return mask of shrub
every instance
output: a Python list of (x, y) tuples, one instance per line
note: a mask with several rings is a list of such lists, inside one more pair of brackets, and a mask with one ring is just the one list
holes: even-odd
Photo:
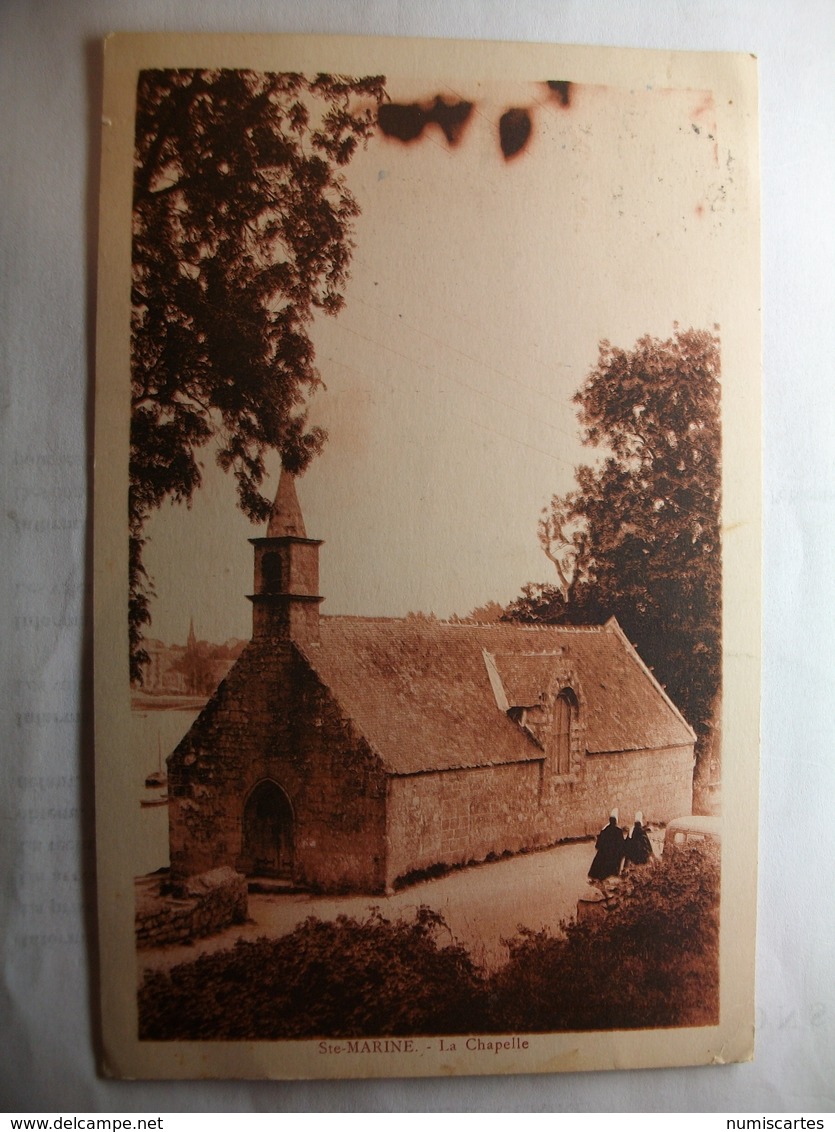
[(365, 922), (343, 916), (327, 922), (311, 916), (288, 935), (276, 940), (239, 941), (232, 950), (206, 955), (165, 972), (147, 973), (139, 994), (140, 1038), (158, 1040), (296, 1039), (323, 1036), (351, 1037), (460, 1032), (483, 1026), (481, 977), (464, 948), (454, 943), (442, 945), (439, 938), (446, 926), (441, 916), (422, 906), (411, 921), (385, 919), (377, 910)]
[(619, 903), (600, 920), (564, 924), (564, 936), (556, 939), (546, 931), (534, 933), (523, 929), (514, 939), (507, 941), (510, 961), (491, 979), (488, 988), (493, 1029), (530, 1032), (706, 1025), (718, 1022), (718, 862), (710, 856), (692, 852), (630, 874), (622, 884)]

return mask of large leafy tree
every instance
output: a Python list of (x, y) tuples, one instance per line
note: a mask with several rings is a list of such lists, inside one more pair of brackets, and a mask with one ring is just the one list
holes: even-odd
[(558, 585), (528, 586), (509, 613), (524, 620), (591, 623), (615, 616), (697, 733), (697, 787), (706, 774), (721, 681), (721, 577), (720, 358), (718, 337), (692, 328), (663, 341), (646, 336), (629, 352), (602, 342), (597, 364), (575, 396), (584, 443), (598, 451), (598, 462), (577, 468), (575, 490), (553, 499), (540, 520), (539, 539), (557, 571)]
[(189, 503), (201, 482), (201, 450), (212, 440), (218, 465), (235, 476), (241, 509), (256, 522), (265, 519), (270, 503), (260, 493), (266, 452), (275, 450), (289, 469), (299, 473), (324, 444), (324, 432), (307, 424), (308, 395), (320, 384), (309, 329), (315, 312), (338, 313), (351, 260), (353, 223), (360, 210), (344, 179), (344, 167), (375, 126), (377, 109), (384, 96), (384, 79), (262, 73), (240, 70), (154, 70), (140, 74), (137, 103), (133, 211), (130, 497), (130, 603), (131, 677), (139, 681), (147, 656), (142, 648), (143, 629), (149, 622), (152, 584), (143, 564), (146, 519), (166, 500)]

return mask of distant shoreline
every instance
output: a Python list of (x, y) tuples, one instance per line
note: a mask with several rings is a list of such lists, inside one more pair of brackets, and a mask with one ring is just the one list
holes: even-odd
[(198, 711), (204, 707), (209, 697), (205, 696), (179, 695), (167, 693), (157, 695), (147, 694), (132, 694), (131, 699), (131, 711), (148, 711), (169, 710)]

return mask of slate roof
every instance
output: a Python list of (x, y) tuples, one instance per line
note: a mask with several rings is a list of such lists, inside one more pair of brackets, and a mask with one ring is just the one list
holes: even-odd
[(313, 669), (392, 773), (407, 774), (460, 767), (478, 767), (543, 758), (542, 750), (499, 706), (485, 653), (492, 657), (510, 705), (532, 706), (553, 680), (555, 672), (575, 672), (585, 727), (585, 748), (591, 753), (688, 746), (694, 742), (693, 732), (635, 653), (614, 619), (601, 627), (526, 627), (507, 624), (474, 625), (428, 621), (321, 617), (321, 641), (302, 650)]

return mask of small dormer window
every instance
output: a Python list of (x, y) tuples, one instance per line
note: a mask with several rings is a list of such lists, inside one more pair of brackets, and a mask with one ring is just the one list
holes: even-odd
[(539, 706), (531, 708), (519, 707), (512, 707), (507, 711), (508, 717), (518, 725), (538, 747), (543, 748), (543, 744), (537, 732), (536, 725), (536, 721), (539, 714)]

